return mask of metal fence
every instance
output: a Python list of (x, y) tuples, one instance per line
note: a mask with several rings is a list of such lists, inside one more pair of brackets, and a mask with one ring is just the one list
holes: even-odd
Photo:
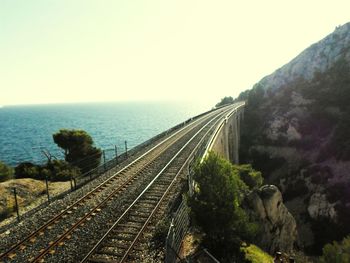
[(185, 201), (182, 201), (173, 218), (167, 235), (166, 244), (166, 249), (165, 262), (175, 262), (179, 259), (178, 252), (179, 251), (184, 237), (189, 227), (189, 220), (188, 207)]
[[(165, 256), (165, 263), (174, 263), (181, 259), (183, 263), (189, 261), (180, 258), (179, 253), (181, 247), (182, 241), (188, 230), (190, 225), (189, 208), (186, 203), (186, 199), (183, 197), (181, 202), (172, 219), (171, 222), (166, 239)], [(200, 159), (203, 156), (210, 141), (209, 138), (213, 136), (213, 132), (208, 134), (206, 140), (203, 140), (199, 147), (195, 151), (192, 155), (188, 163), (187, 172), (186, 176), (188, 180), (188, 195), (192, 196), (194, 189), (195, 185), (193, 179), (193, 169), (196, 161)]]
[[(117, 151), (116, 147), (114, 148), (103, 150), (101, 164), (97, 167), (78, 177), (72, 178), (70, 179), (70, 188), (54, 195), (48, 192), (48, 186), (47, 189), (47, 198), (41, 197), (40, 201), (33, 209), (24, 211), (23, 207), (17, 206), (13, 209), (17, 210), (17, 220), (14, 218), (4, 225), (0, 227), (0, 232), (2, 232), (16, 224), (16, 222), (28, 217), (47, 206), (53, 201), (64, 197), (71, 192), (83, 186), (94, 179), (104, 174), (110, 174), (114, 173), (117, 166), (123, 162), (126, 164), (133, 159), (129, 158), (135, 155), (135, 154), (159, 140), (178, 130), (193, 121), (217, 109), (212, 109), (203, 113), (202, 113), (176, 125), (173, 127), (161, 133), (138, 145), (128, 150), (125, 144), (125, 149)], [(16, 199), (17, 192), (14, 188), (14, 199)]]
[[(185, 198), (182, 198), (182, 202), (180, 203), (179, 207), (175, 213), (170, 225), (166, 239), (165, 256), (165, 263), (188, 262), (188, 260), (180, 258), (179, 252), (181, 248), (182, 241), (189, 228), (190, 224), (190, 219), (188, 213), (189, 209), (186, 203)], [(203, 159), (210, 149), (216, 134), (221, 128), (225, 121), (224, 119), (217, 127), (216, 129), (211, 132), (195, 151), (192, 155), (191, 159), (188, 163), (187, 175), (188, 185), (188, 195), (192, 197), (195, 187), (195, 183), (193, 179), (194, 170), (193, 169), (196, 161), (199, 161)], [(213, 262), (218, 262), (205, 248), (202, 252), (206, 254), (211, 258)], [(232, 111), (227, 117), (228, 118), (233, 114), (238, 112), (238, 110), (241, 110), (244, 104), (239, 106), (236, 110)]]

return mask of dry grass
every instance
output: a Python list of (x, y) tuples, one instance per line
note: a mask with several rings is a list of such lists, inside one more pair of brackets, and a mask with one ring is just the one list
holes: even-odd
[[(14, 216), (15, 206), (15, 202), (14, 198), (13, 189), (16, 188), (17, 194), (17, 198), (21, 215), (25, 212), (34, 208), (47, 200), (46, 190), (46, 186), (45, 181), (42, 181), (29, 178), (25, 178), (23, 179), (15, 179), (0, 183), (0, 225), (6, 224), (12, 220)], [(70, 187), (70, 182), (49, 182), (49, 192), (51, 196), (57, 195), (58, 194), (69, 189)]]
[(181, 258), (184, 258), (189, 256), (195, 253), (198, 249), (202, 239), (202, 235), (200, 233), (196, 232), (191, 232), (187, 234), (182, 242), (179, 254)]

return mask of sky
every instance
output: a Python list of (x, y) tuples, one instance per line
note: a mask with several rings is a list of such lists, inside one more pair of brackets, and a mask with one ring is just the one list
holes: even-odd
[(306, 48), (334, 31), (335, 27), (350, 21), (350, 2), (337, 0), (330, 1), (298, 0), (254, 0), (238, 1), (232, 0), (47, 0), (0, 0), (0, 105), (37, 104), (76, 102), (185, 100), (206, 102), (214, 104), (225, 96), (236, 96), (242, 91), (250, 88), (262, 78), (288, 62)]

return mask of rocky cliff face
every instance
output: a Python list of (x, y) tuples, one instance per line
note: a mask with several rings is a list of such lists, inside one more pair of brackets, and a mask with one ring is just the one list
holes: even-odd
[(280, 188), (286, 205), (297, 221), (300, 245), (313, 253), (319, 253), (324, 244), (343, 237), (350, 233), (350, 227), (347, 223), (350, 219), (350, 111), (349, 103), (350, 99), (350, 22), (336, 29), (333, 33), (307, 49), (289, 63), (256, 84), (252, 90), (241, 94), (240, 98), (246, 100), (248, 105), (245, 110), (245, 118), (242, 128), (240, 155), (242, 162), (252, 162), (254, 168), (262, 171), (267, 183), (274, 184)]
[(261, 228), (261, 232), (258, 237), (258, 245), (273, 254), (275, 251), (280, 250), (287, 252), (292, 251), (294, 243), (297, 237), (296, 221), (295, 220), (283, 203), (282, 194), (275, 185), (266, 185), (261, 187), (258, 191), (253, 191), (247, 196), (245, 201), (248, 212), (257, 218), (257, 221)]
[(350, 44), (350, 37), (349, 33), (350, 29), (350, 23), (336, 28), (334, 32), (326, 37), (322, 40), (312, 45), (304, 51), (298, 56), (287, 64), (277, 70), (272, 74), (263, 78), (260, 82), (264, 87), (273, 89), (274, 90), (293, 82), (297, 78), (302, 78), (307, 80), (311, 80), (316, 72), (325, 72), (333, 66), (335, 62), (342, 58), (350, 62), (350, 54), (349, 50)]

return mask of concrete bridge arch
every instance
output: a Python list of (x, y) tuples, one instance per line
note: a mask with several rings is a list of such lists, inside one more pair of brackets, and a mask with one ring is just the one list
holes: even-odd
[(241, 124), (240, 124), (243, 119), (244, 111), (244, 103), (241, 103), (236, 107), (228, 114), (223, 122), (218, 127), (209, 145), (208, 150), (212, 151), (216, 153), (220, 156), (230, 161), (235, 164), (239, 164), (239, 156), (240, 134), (240, 128)]

